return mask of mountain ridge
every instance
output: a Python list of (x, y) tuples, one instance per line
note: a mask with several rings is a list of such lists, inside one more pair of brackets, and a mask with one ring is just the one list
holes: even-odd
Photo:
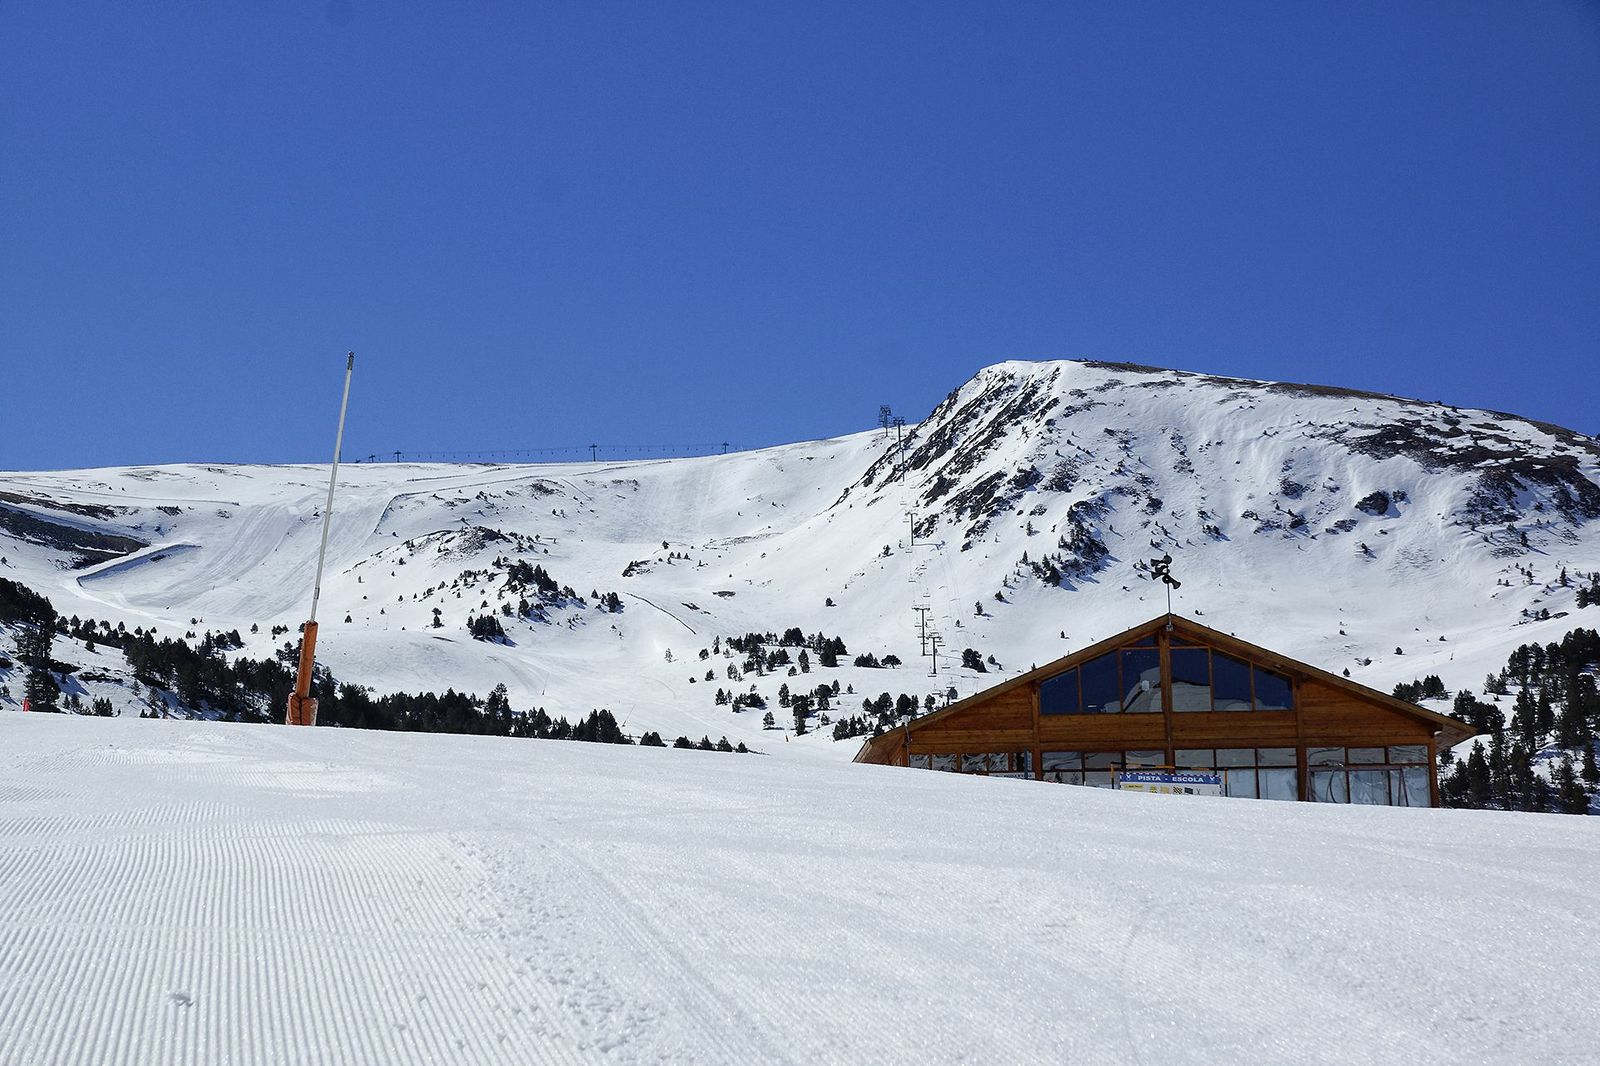
[[(698, 652), (723, 636), (798, 630), (842, 637), (850, 656), (805, 682), (840, 680), (857, 702), (887, 688), (923, 699), (970, 692), (1165, 610), (1165, 597), (1147, 580), (1146, 558), (1170, 553), (1183, 584), (1174, 608), (1379, 688), (1437, 672), (1457, 689), (1500, 667), (1512, 647), (1554, 632), (1577, 605), (1558, 577), (1600, 570), (1600, 444), (1577, 432), (1510, 415), (1327, 386), (1253, 381), (1107, 361), (1005, 362), (981, 369), (916, 425), (721, 456), (575, 464), (360, 464), (343, 467), (330, 541), (322, 652), (338, 677), (382, 692), (507, 687), (516, 706), (538, 703), (569, 714), (605, 705), (638, 728), (727, 736), (788, 753), (837, 755), (854, 745), (762, 727), (760, 716), (712, 701), (731, 682), (777, 709), (776, 688), (799, 681)], [(238, 654), (277, 654), (270, 628), (298, 625), (309, 588), (327, 467), (190, 465), (0, 475), (0, 573), (50, 596), (61, 612), (180, 632), (257, 627)], [(929, 677), (912, 606), (923, 606), (953, 657)], [(550, 598), (511, 576), (516, 564), (540, 565), (557, 588)], [(466, 626), (489, 613), (506, 624), (503, 644), (471, 639)], [(851, 656), (894, 654), (905, 669), (854, 668)], [(955, 663), (971, 647), (984, 672)], [(37, 522), (76, 533), (41, 536)], [(854, 712), (844, 691), (835, 713)]]

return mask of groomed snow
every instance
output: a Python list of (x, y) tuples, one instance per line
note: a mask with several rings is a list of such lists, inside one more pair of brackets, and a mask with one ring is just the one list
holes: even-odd
[(1600, 949), (1600, 826), (1586, 818), (1123, 795), (1064, 786), (701, 752), (491, 739), (3, 713), (0, 726), (0, 1060), (9, 1063), (1064, 1062), (1593, 1062), (1600, 1023), (1593, 986)]

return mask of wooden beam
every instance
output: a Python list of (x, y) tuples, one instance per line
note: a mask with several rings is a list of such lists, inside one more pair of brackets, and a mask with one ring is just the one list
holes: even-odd
[(1430, 780), (1430, 795), (1431, 805), (1435, 808), (1441, 807), (1438, 773), (1438, 753), (1437, 744), (1430, 740), (1428, 747)]
[(1034, 780), (1043, 781), (1042, 770), (1042, 745), (1040, 725), (1040, 686), (1038, 682), (1031, 683), (1033, 739), (1032, 755)]
[(1302, 702), (1300, 696), (1300, 683), (1298, 679), (1291, 677), (1291, 688), (1292, 702), (1295, 708), (1297, 767), (1297, 797), (1301, 802), (1310, 798), (1308, 761)]
[(1164, 735), (1164, 757), (1167, 765), (1172, 766), (1175, 760), (1174, 737), (1174, 709), (1171, 658), (1171, 615), (1168, 615), (1168, 623), (1157, 631), (1157, 642), (1159, 653), (1159, 672), (1162, 688), (1162, 704)]

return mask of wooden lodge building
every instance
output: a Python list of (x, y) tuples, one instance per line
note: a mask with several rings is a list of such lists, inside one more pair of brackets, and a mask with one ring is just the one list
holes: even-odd
[(1139, 787), (1139, 781), (1204, 782), (1200, 788), (1151, 788), (1156, 791), (1198, 791), (1245, 797), (1430, 807), (1438, 805), (1437, 750), (1470, 737), (1470, 726), (1175, 615), (1164, 615), (866, 741), (854, 761), (1107, 787)]

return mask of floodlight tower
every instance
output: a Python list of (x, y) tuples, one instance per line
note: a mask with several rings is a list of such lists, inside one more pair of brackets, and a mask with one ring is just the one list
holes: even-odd
[(353, 367), (354, 353), (347, 354), (347, 364), (326, 503), (323, 511), (321, 535), (310, 615), (303, 627), (301, 647), (296, 685), (288, 700), (286, 725), (315, 725), (317, 702), (310, 694), (317, 629), (316, 615), (334, 499), (334, 494)]

